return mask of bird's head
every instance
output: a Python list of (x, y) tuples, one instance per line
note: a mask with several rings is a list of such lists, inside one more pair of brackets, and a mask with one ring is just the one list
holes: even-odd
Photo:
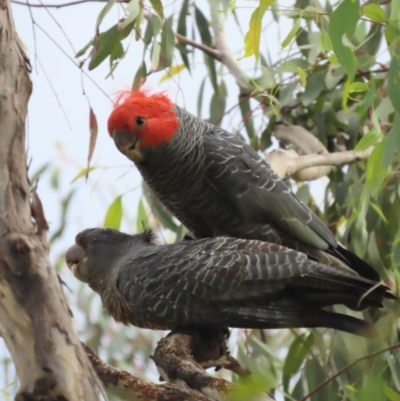
[(94, 229), (87, 229), (77, 234), (74, 245), (69, 248), (66, 254), (66, 263), (77, 279), (90, 285), (96, 292), (108, 283), (101, 281), (109, 279), (111, 274), (119, 267), (121, 262), (128, 256), (130, 251), (134, 251), (136, 247), (145, 244), (151, 244), (153, 239), (153, 235), (150, 231), (146, 231), (140, 234), (134, 235), (129, 235), (113, 229), (92, 228)]
[(135, 163), (146, 161), (146, 148), (155, 148), (161, 144), (170, 141), (179, 128), (179, 121), (175, 113), (173, 104), (169, 98), (163, 93), (159, 93), (150, 95), (143, 91), (124, 91), (118, 97), (114, 108), (108, 120), (108, 130), (109, 134), (113, 139), (118, 150)]

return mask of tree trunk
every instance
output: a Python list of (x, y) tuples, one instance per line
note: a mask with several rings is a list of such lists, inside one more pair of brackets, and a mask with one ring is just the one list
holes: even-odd
[[(9, 0), (0, 0), (0, 332), (12, 356), (21, 383), (16, 400), (56, 400), (60, 401), (97, 400), (101, 399), (101, 386), (81, 346), (73, 326), (69, 311), (64, 298), (59, 280), (49, 261), (46, 237), (47, 225), (41, 211), (40, 202), (34, 192), (31, 202), (31, 191), (27, 176), (25, 145), (25, 121), (28, 100), (32, 89), (32, 85), (29, 77), (29, 62), (22, 49), (15, 30)], [(30, 210), (36, 211), (35, 217)], [(36, 224), (32, 218), (36, 217)]]

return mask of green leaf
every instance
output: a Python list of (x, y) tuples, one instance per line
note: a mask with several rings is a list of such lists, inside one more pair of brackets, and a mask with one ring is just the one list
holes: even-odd
[(371, 120), (374, 126), (374, 128), (378, 135), (382, 136), (382, 132), (381, 125), (380, 125), (378, 117), (375, 111), (376, 110), (372, 110)]
[(204, 77), (200, 86), (197, 103), (197, 115), (200, 119), (201, 117), (202, 111), (203, 99), (205, 84), (207, 76), (205, 77)]
[(160, 60), (161, 46), (159, 42), (155, 40), (153, 43), (153, 45), (151, 51), (151, 67), (152, 71), (157, 71), (158, 69), (159, 64)]
[(363, 56), (372, 56), (373, 63), (375, 63), (375, 57), (378, 51), (380, 50), (381, 46), (383, 32), (382, 31), (382, 26), (379, 24), (372, 24), (367, 34), (366, 39), (362, 41), (363, 43), (359, 50), (359, 54), (358, 59), (364, 55), (361, 53), (367, 53)]
[(85, 177), (87, 172), (89, 173), (95, 169), (95, 167), (89, 167), (89, 169), (88, 169), (85, 167), (80, 170), (77, 175), (75, 175), (73, 179), (70, 181), (70, 185), (71, 184), (75, 182), (80, 178)]
[(176, 65), (170, 68), (167, 73), (164, 74), (160, 79), (158, 83), (160, 84), (161, 83), (168, 80), (172, 77), (178, 74), (183, 70), (185, 69), (185, 65), (183, 64), (178, 64), (180, 65)]
[(384, 157), (385, 164), (388, 165), (392, 162), (394, 154), (397, 153), (397, 160), (400, 160), (400, 115), (396, 112), (393, 125), (390, 130), (387, 137), (385, 152)]
[(307, 83), (307, 81), (305, 73), (301, 68), (294, 65), (289, 62), (282, 64), (283, 67), (287, 67), (287, 68), (296, 72), (299, 76), (300, 81), (301, 85), (305, 87)]
[(367, 161), (366, 177), (365, 190), (369, 192), (374, 196), (375, 196), (384, 181), (386, 177), (387, 171), (387, 166), (385, 169), (383, 162), (383, 156), (384, 156), (386, 137), (375, 147)]
[(177, 33), (178, 33), (186, 37), (187, 33), (186, 24), (186, 18), (188, 14), (188, 8), (189, 0), (184, 0), (182, 4), (181, 10), (179, 15), (178, 22)]
[(282, 42), (281, 44), (281, 48), (283, 49), (289, 45), (290, 43), (295, 37), (297, 33), (300, 28), (301, 18), (298, 18), (295, 22), (293, 26), (286, 37)]
[(228, 394), (225, 401), (248, 401), (257, 399), (260, 394), (265, 391), (265, 377), (259, 373), (257, 374), (253, 374), (244, 378), (240, 380), (240, 383), (235, 386)]
[(58, 227), (53, 233), (50, 238), (50, 243), (52, 243), (58, 238), (62, 235), (67, 225), (67, 213), (69, 209), (70, 204), (75, 192), (76, 191), (72, 190), (62, 199), (61, 204), (61, 214), (60, 223)]
[(373, 209), (378, 215), (385, 223), (388, 223), (388, 221), (385, 216), (382, 210), (379, 205), (371, 201), (369, 203), (370, 205)]
[(155, 14), (152, 14), (150, 21), (151, 21), (153, 29), (153, 34), (154, 38), (156, 37), (161, 30), (162, 26), (162, 22), (159, 17)]
[(331, 40), (328, 34), (325, 30), (321, 30), (320, 43), (320, 47), (322, 52), (327, 53), (325, 52), (333, 51), (333, 48)]
[(164, 14), (163, 11), (163, 6), (160, 0), (149, 0), (152, 6), (161, 19), (163, 19)]
[(215, 62), (214, 58), (211, 57), (207, 55), (204, 55), (204, 58), (207, 69), (211, 83), (216, 94), (218, 91), (218, 86), (216, 69)]
[(226, 97), (227, 95), (226, 90), (226, 86), (222, 80), (220, 87), (218, 88), (218, 92), (215, 92), (212, 97), (210, 105), (210, 122), (213, 124), (220, 125), (223, 117), (226, 105)]
[(369, 87), (366, 83), (362, 82), (354, 82), (350, 84), (348, 90), (349, 93), (359, 92), (363, 92), (368, 91)]
[(351, 82), (354, 79), (356, 71), (356, 59), (350, 41), (354, 33), (359, 17), (359, 0), (343, 0), (330, 16), (329, 27), (329, 34), (336, 57), (339, 62), (345, 69)]
[(252, 14), (250, 19), (249, 26), (249, 31), (246, 33), (244, 41), (245, 48), (245, 52), (243, 57), (248, 57), (254, 55), (258, 60), (259, 54), (260, 41), (262, 26), (262, 20), (264, 15), (267, 10), (276, 0), (260, 0), (260, 5), (255, 10)]
[[(41, 166), (33, 173), (31, 174), (29, 171), (29, 179), (31, 183), (35, 183), (36, 181), (36, 180), (40, 179), (42, 174), (49, 168), (49, 163), (46, 163)], [(85, 168), (84, 170), (86, 170)]]
[(139, 67), (135, 75), (132, 87), (133, 90), (138, 90), (143, 84), (146, 80), (147, 74), (147, 70), (145, 62), (143, 61)]
[(239, 95), (239, 105), (242, 117), (242, 121), (243, 121), (249, 138), (251, 139), (252, 138), (256, 136), (255, 132), (253, 120), (252, 111), (250, 107), (250, 100), (248, 96), (246, 95)]
[(380, 140), (382, 139), (382, 135), (380, 134), (375, 130), (371, 130), (361, 138), (361, 139), (357, 144), (354, 149), (355, 151), (359, 151), (364, 150), (371, 146), (375, 144)]
[(143, 193), (148, 204), (154, 215), (163, 226), (164, 227), (174, 232), (177, 232), (178, 228), (177, 224), (173, 221), (173, 218), (171, 214), (165, 207), (156, 197), (150, 187), (143, 181), (142, 188), (143, 186)]
[(383, 8), (375, 4), (368, 4), (364, 6), (363, 6), (362, 10), (364, 15), (371, 20), (375, 22), (382, 23), (386, 22), (387, 21), (387, 17), (386, 13)]
[(200, 9), (195, 6), (195, 19), (197, 27), (201, 37), (202, 43), (210, 47), (212, 46), (212, 42), (211, 35), (209, 28), (209, 22), (201, 11)]
[(388, 76), (388, 85), (387, 85), (389, 97), (396, 111), (396, 112), (400, 114), (400, 67), (399, 58), (393, 54), (390, 65)]
[(116, 2), (116, 0), (109, 0), (107, 3), (100, 12), (97, 19), (96, 24), (96, 31), (97, 33), (100, 26), (100, 25), (104, 18), (108, 13)]
[(153, 26), (151, 20), (152, 19), (149, 19), (146, 27), (143, 39), (143, 41), (145, 45), (145, 49), (147, 49), (148, 45), (152, 42), (153, 36)]
[(391, 22), (386, 25), (384, 33), (385, 34), (385, 38), (387, 42), (389, 45), (394, 41), (397, 36), (397, 33), (396, 28), (393, 23), (392, 24)]
[(124, 20), (120, 22), (118, 26), (119, 30), (121, 30), (131, 23), (136, 20), (136, 19), (139, 15), (141, 10), (141, 4), (139, 0), (131, 0), (128, 4), (126, 8), (126, 11), (128, 15)]
[(115, 47), (118, 47), (120, 43), (119, 42), (127, 37), (132, 30), (134, 24), (133, 22), (120, 31), (118, 28), (118, 25), (115, 25), (108, 30), (100, 34), (96, 40), (95, 49), (92, 55), (88, 68), (92, 70), (95, 68), (103, 61), (114, 51)]
[(136, 226), (136, 232), (139, 233), (143, 232), (144, 229), (149, 228), (149, 223), (147, 214), (142, 198), (141, 198), (139, 202), (137, 215)]
[[(202, 12), (195, 5), (195, 18), (197, 27), (201, 37), (202, 43), (210, 47), (212, 46), (212, 42), (211, 35), (209, 28), (209, 23)], [(218, 86), (216, 68), (214, 59), (204, 54), (204, 58), (205, 62), (213, 88), (216, 93), (218, 92)]]
[(161, 36), (161, 50), (159, 68), (170, 67), (172, 63), (174, 47), (175, 45), (175, 36), (171, 26), (168, 20), (164, 24)]
[(283, 383), (285, 391), (288, 391), (290, 379), (297, 373), (305, 359), (309, 355), (311, 347), (314, 342), (314, 338), (312, 332), (306, 339), (304, 334), (298, 336), (293, 342), (290, 347), (284, 364), (282, 373), (283, 375)]
[(112, 66), (114, 61), (119, 59), (123, 58), (124, 54), (124, 49), (121, 43), (122, 42), (117, 42), (116, 46), (115, 46), (110, 54), (110, 66)]
[(400, 394), (395, 391), (385, 383), (383, 383), (383, 387), (384, 393), (388, 400), (393, 401), (400, 401)]
[(118, 30), (115, 24), (113, 27), (103, 33), (100, 34), (96, 42), (95, 50), (92, 55), (89, 64), (88, 69), (92, 70), (95, 68), (109, 56), (119, 41), (119, 35)]
[(93, 39), (89, 41), (82, 49), (77, 52), (75, 56), (76, 58), (80, 57), (86, 53), (88, 49), (92, 46), (94, 42)]
[(182, 241), (184, 237), (187, 232), (187, 230), (185, 226), (181, 224), (177, 229), (176, 233), (176, 237), (175, 242), (180, 242)]
[(113, 228), (118, 230), (120, 227), (122, 219), (123, 212), (122, 203), (122, 197), (118, 196), (111, 204), (107, 210), (103, 225), (106, 228)]
[(357, 390), (354, 386), (349, 384), (345, 384), (345, 386), (344, 387), (351, 392), (357, 392)]
[(306, 106), (310, 105), (314, 101), (317, 99), (320, 94), (325, 88), (325, 81), (324, 79), (326, 75), (326, 71), (317, 71), (308, 77), (307, 83), (304, 92), (302, 96), (302, 103)]
[[(184, 0), (182, 4), (182, 7), (179, 15), (178, 22), (177, 33), (181, 35), (186, 37), (187, 33), (186, 24), (186, 18), (188, 14), (188, 6), (189, 2), (188, 0)], [(184, 64), (189, 71), (190, 73), (190, 66), (187, 54), (187, 49), (186, 44), (179, 43), (177, 47), (179, 51)]]

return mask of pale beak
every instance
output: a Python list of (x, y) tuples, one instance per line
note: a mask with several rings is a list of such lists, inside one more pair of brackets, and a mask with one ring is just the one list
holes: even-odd
[(84, 249), (78, 245), (72, 245), (68, 250), (65, 257), (67, 266), (70, 268), (76, 278), (82, 281), (87, 283), (88, 281), (87, 264), (86, 266), (87, 258), (86, 253)]
[(129, 159), (134, 162), (140, 162), (144, 160), (144, 156), (140, 148), (140, 139), (135, 135), (128, 131), (118, 130), (114, 130), (112, 136), (117, 149)]

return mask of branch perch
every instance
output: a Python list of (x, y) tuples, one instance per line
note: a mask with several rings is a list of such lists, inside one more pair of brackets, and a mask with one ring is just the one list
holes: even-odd
[(278, 139), (295, 145), (297, 151), (292, 149), (287, 150), (283, 149), (277, 149), (264, 156), (266, 160), (282, 179), (290, 176), (297, 181), (310, 181), (329, 174), (333, 166), (354, 163), (368, 158), (374, 147), (370, 147), (361, 151), (349, 151), (333, 153), (329, 153), (322, 143), (312, 134), (300, 126), (293, 126), (277, 125), (273, 134)]
[(94, 351), (86, 345), (82, 343), (86, 353), (94, 369), (105, 388), (108, 393), (116, 396), (122, 400), (131, 401), (211, 401), (211, 399), (194, 390), (173, 384), (164, 384), (160, 385), (145, 381), (125, 371), (119, 370), (104, 363)]
[[(224, 333), (191, 333), (171, 332), (168, 336), (159, 341), (154, 354), (153, 359), (162, 378), (167, 381), (174, 383), (179, 383), (184, 382), (189, 387), (198, 391), (216, 401), (223, 400), (228, 392), (234, 388), (233, 384), (223, 379), (214, 377), (207, 373), (203, 368), (216, 367), (218, 368), (223, 367), (233, 371), (238, 374), (244, 376), (249, 374), (246, 368), (239, 364), (234, 358), (230, 356), (226, 348)], [(260, 401), (270, 401), (274, 399), (266, 394), (261, 394), (258, 399)]]

